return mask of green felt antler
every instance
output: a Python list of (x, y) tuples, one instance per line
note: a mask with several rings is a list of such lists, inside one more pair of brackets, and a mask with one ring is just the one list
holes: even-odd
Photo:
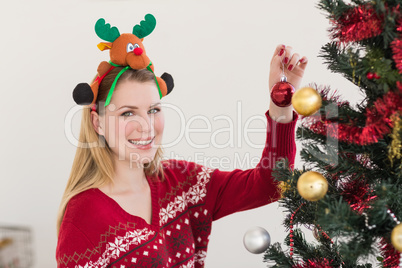
[(149, 35), (154, 30), (156, 25), (156, 21), (155, 17), (151, 14), (147, 14), (146, 16), (145, 14), (145, 20), (141, 21), (139, 26), (138, 24), (133, 27), (133, 31), (132, 33), (141, 39)]
[(99, 37), (103, 40), (111, 42), (114, 42), (120, 35), (119, 30), (115, 27), (110, 27), (110, 24), (105, 24), (105, 20), (102, 18), (101, 18), (96, 22), (95, 27), (95, 31), (98, 36)]

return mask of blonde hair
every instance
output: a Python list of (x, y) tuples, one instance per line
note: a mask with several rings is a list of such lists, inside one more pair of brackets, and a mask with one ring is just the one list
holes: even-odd
[[(99, 135), (94, 129), (91, 118), (91, 107), (85, 106), (82, 111), (81, 130), (80, 128), (79, 142), (69, 178), (62, 198), (57, 217), (57, 236), (59, 234), (61, 223), (65, 213), (66, 207), (71, 198), (80, 193), (91, 188), (97, 188), (109, 183), (113, 183), (114, 169), (112, 151), (102, 135)], [(147, 176), (151, 176), (156, 178), (161, 174), (161, 180), (165, 180), (161, 161), (163, 157), (163, 148), (159, 147), (156, 152), (154, 159), (150, 162), (144, 164), (144, 171)], [(116, 76), (123, 67), (116, 67), (107, 74), (102, 81), (99, 87), (96, 103), (96, 107), (99, 107), (99, 102), (104, 103), (107, 97), (110, 88)], [(117, 83), (115, 90), (120, 82), (126, 80), (131, 80), (141, 82), (154, 81), (154, 74), (147, 70), (135, 70), (129, 69), (122, 74)], [(105, 109), (96, 109), (101, 111)]]

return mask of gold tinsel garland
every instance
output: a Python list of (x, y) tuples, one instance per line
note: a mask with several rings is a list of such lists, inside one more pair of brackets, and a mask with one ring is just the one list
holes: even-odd
[(281, 181), (279, 185), (279, 186), (281, 193), (281, 198), (283, 198), (286, 191), (287, 191), (291, 188), (289, 184), (283, 181)]
[(389, 146), (389, 154), (388, 156), (390, 160), (391, 164), (392, 167), (393, 165), (393, 161), (396, 159), (402, 159), (402, 136), (401, 138), (402, 130), (402, 120), (399, 113), (396, 113), (391, 116), (392, 121), (394, 126), (393, 130), (390, 136), (392, 139), (392, 141)]

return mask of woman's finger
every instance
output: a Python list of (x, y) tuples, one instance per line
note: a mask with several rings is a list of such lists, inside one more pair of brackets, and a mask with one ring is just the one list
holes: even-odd
[(278, 62), (279, 61), (280, 63), (280, 59), (283, 57), (285, 50), (286, 46), (282, 44), (278, 45), (275, 49), (274, 54), (271, 60), (271, 66), (274, 61)]
[(280, 45), (277, 45), (276, 49), (275, 49), (273, 57), (274, 56), (282, 56), (284, 54), (286, 46), (282, 44), (278, 44)]
[(299, 62), (300, 56), (298, 53), (294, 53), (289, 60), (289, 62), (287, 68), (290, 71), (292, 71), (298, 62)]
[(303, 56), (303, 57), (299, 59), (298, 64), (299, 67), (303, 70), (305, 70), (306, 67), (308, 62), (308, 58), (305, 56)]
[(292, 53), (293, 49), (291, 46), (287, 46), (285, 49), (284, 57), (283, 62), (286, 66), (287, 65), (292, 57)]

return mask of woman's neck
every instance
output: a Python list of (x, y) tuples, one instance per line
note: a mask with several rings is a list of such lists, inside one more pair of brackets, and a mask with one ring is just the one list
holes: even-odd
[(115, 169), (115, 173), (113, 179), (115, 183), (102, 188), (110, 194), (115, 194), (131, 192), (135, 193), (141, 191), (148, 186), (147, 179), (143, 167), (135, 165), (131, 165), (126, 161), (119, 160), (115, 160), (114, 165)]

